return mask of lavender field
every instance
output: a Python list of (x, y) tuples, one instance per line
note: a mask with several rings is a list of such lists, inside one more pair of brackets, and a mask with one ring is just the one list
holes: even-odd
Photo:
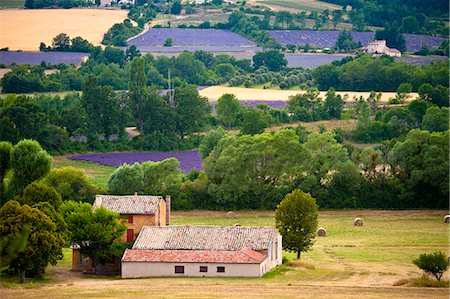
[[(308, 44), (320, 47), (328, 47), (330, 48), (335, 46), (339, 31), (333, 31), (329, 30), (325, 31), (303, 30), (272, 30), (267, 31), (271, 36), (283, 45), (290, 44), (300, 45)], [(406, 52), (416, 52), (424, 45), (431, 49), (438, 47), (446, 38), (432, 36), (412, 34), (403, 34), (405, 40)], [(363, 46), (374, 39), (375, 32), (351, 32), (354, 42), (360, 42)]]
[(9, 66), (14, 63), (18, 64), (22, 64), (39, 65), (43, 60), (47, 63), (56, 64), (73, 64), (75, 65), (80, 64), (83, 58), (89, 55), (88, 53), (74, 52), (18, 52), (0, 51), (0, 64), (5, 64), (3, 65)]
[[(192, 51), (199, 50), (203, 50), (211, 52), (231, 52), (254, 51), (261, 49), (255, 43), (237, 34), (230, 31), (217, 29), (200, 29), (178, 28), (153, 28), (143, 34), (129, 40), (128, 45), (134, 45), (142, 52), (159, 52), (168, 53), (181, 52), (185, 50)], [(164, 47), (163, 45), (167, 38), (172, 38), (173, 43), (171, 47)]]
[(120, 166), (125, 163), (128, 164), (133, 164), (136, 162), (142, 163), (148, 161), (161, 161), (168, 158), (175, 157), (180, 163), (180, 169), (186, 173), (193, 169), (202, 170), (202, 161), (197, 150), (193, 150), (191, 151), (167, 152), (123, 152), (113, 153), (91, 154), (84, 154), (69, 156), (69, 159), (74, 160), (78, 160), (96, 163), (98, 164), (112, 166)]

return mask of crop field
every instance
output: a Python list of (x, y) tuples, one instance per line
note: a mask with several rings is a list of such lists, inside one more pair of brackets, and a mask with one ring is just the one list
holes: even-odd
[[(70, 271), (70, 250), (64, 249), (65, 258), (57, 265), (48, 268), (46, 280), (27, 279), (25, 285), (18, 285), (15, 280), (2, 278), (0, 288), (2, 298), (82, 298), (86, 297), (131, 298), (141, 297), (154, 298), (329, 298), (448, 298), (448, 288), (437, 288), (415, 287), (413, 282), (421, 276), (421, 271), (410, 261), (422, 253), (428, 253), (440, 250), (449, 255), (449, 226), (443, 222), (443, 217), (449, 211), (387, 211), (355, 210), (351, 211), (319, 211), (319, 226), (325, 228), (328, 234), (324, 237), (316, 237), (316, 242), (310, 252), (302, 253), (302, 260), (296, 260), (293, 253), (283, 252), (289, 261), (261, 278), (192, 278), (184, 277), (170, 278), (124, 279), (117, 277), (97, 277)], [(232, 225), (239, 223), (244, 226), (255, 226), (274, 225), (273, 211), (235, 211), (236, 217), (231, 219), (226, 217), (226, 211), (196, 211), (182, 212), (174, 211), (171, 218), (174, 225)], [(361, 227), (352, 226), (352, 222), (355, 217), (361, 217), (365, 224)], [(449, 280), (448, 271), (443, 279)]]
[[(255, 51), (260, 49), (255, 43), (237, 34), (230, 31), (217, 29), (198, 29), (176, 28), (153, 28), (143, 34), (129, 40), (128, 45), (134, 45), (142, 52), (182, 52), (185, 50), (191, 51), (202, 50), (213, 52), (232, 52)], [(167, 38), (172, 38), (173, 43), (171, 47), (164, 47), (163, 45)]]
[(89, 41), (95, 45), (99, 45), (104, 35), (111, 26), (124, 20), (127, 16), (127, 10), (85, 9), (40, 9), (38, 10), (0, 10), (0, 48), (7, 47), (11, 50), (37, 51), (41, 42), (51, 45), (52, 39), (60, 33), (66, 33), (72, 38), (79, 36)]
[(13, 63), (19, 64), (23, 64), (38, 65), (43, 61), (53, 64), (72, 64), (77, 65), (81, 63), (83, 59), (87, 58), (89, 55), (89, 53), (74, 52), (12, 52), (0, 51), (0, 63), (9, 66)]
[(218, 12), (202, 11), (197, 13), (188, 15), (166, 15), (160, 14), (153, 20), (151, 22), (150, 26), (152, 27), (156, 25), (168, 26), (168, 22), (170, 22), (171, 27), (175, 28), (182, 24), (188, 26), (193, 25), (197, 26), (206, 21), (210, 22), (211, 25), (221, 22), (222, 23), (227, 23), (228, 19), (230, 13)]
[(0, 8), (23, 8), (24, 6), (25, 1), (23, 0), (0, 0)]
[[(300, 45), (308, 44), (320, 47), (328, 47), (330, 48), (335, 46), (339, 31), (326, 30), (322, 31), (308, 30), (269, 30), (268, 33), (279, 42), (284, 45), (289, 44)], [(405, 44), (407, 52), (416, 52), (424, 45), (431, 49), (438, 47), (446, 38), (432, 36), (413, 34), (404, 34)], [(360, 42), (364, 45), (373, 40), (375, 33), (373, 32), (351, 32), (354, 42)]]
[[(203, 89), (199, 91), (200, 95), (207, 97), (211, 101), (216, 101), (225, 93), (235, 94), (238, 99), (242, 101), (288, 101), (290, 96), (306, 92), (303, 90), (283, 90), (261, 89), (244, 88), (236, 87), (212, 86)], [(348, 95), (348, 102), (353, 101), (361, 96), (366, 99), (370, 96), (370, 92), (336, 91), (336, 93), (342, 96)], [(382, 92), (381, 103), (387, 103), (390, 98), (394, 98), (396, 94), (395, 92)], [(418, 93), (410, 93), (407, 102), (419, 96)], [(325, 91), (320, 91), (320, 97), (324, 98), (326, 93)]]
[(90, 154), (85, 154), (69, 156), (69, 159), (79, 161), (93, 162), (98, 164), (117, 167), (125, 163), (128, 164), (133, 164), (136, 162), (142, 163), (146, 161), (161, 161), (168, 158), (175, 157), (180, 163), (180, 169), (184, 172), (189, 172), (189, 170), (194, 168), (200, 170), (202, 169), (202, 161), (197, 150), (191, 151), (167, 152), (128, 152), (112, 153)]
[(312, 0), (256, 0), (256, 4), (260, 5), (264, 5), (274, 9), (275, 10), (282, 10), (305, 11), (322, 11), (326, 9), (331, 10), (339, 10), (343, 8), (338, 5), (333, 4), (320, 1)]

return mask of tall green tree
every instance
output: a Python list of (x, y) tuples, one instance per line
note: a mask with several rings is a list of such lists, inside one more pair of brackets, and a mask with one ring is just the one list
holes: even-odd
[(198, 91), (192, 86), (188, 86), (184, 88), (177, 88), (175, 91), (175, 105), (174, 110), (176, 114), (176, 129), (181, 139), (183, 139), (185, 135), (189, 135), (195, 132), (197, 132), (205, 126), (207, 118), (211, 111), (211, 107), (208, 102), (207, 98), (199, 95)]
[(334, 88), (330, 88), (327, 92), (326, 94), (324, 106), (325, 110), (328, 114), (330, 118), (340, 119), (342, 110), (343, 110), (344, 102), (341, 96), (336, 94)]
[(108, 184), (109, 192), (113, 194), (125, 195), (126, 194), (132, 194), (136, 192), (143, 192), (143, 180), (144, 178), (142, 166), (138, 163), (136, 163), (132, 165), (125, 164), (117, 168), (110, 176), (108, 180)]
[(424, 208), (448, 208), (449, 202), (448, 203), (449, 191), (448, 185), (449, 179), (449, 161), (448, 157), (449, 147), (449, 131), (429, 133), (428, 131), (422, 131), (418, 129), (414, 129), (409, 132), (403, 142), (397, 142), (389, 153), (389, 159), (392, 169), (398, 170), (395, 174), (399, 181), (401, 192), (398, 198), (407, 203), (409, 207)]
[(50, 171), (52, 163), (52, 157), (40, 146), (38, 142), (31, 140), (22, 140), (11, 149), (11, 167), (13, 174), (10, 182), (8, 188), (9, 197), (12, 198), (17, 195), (20, 195), (26, 186), (31, 183), (46, 176)]
[(93, 210), (91, 205), (87, 203), (69, 201), (60, 206), (60, 211), (67, 223), (70, 237), (70, 241), (79, 245), (81, 253), (91, 258), (95, 268), (109, 260), (115, 256), (114, 246), (113, 242), (119, 239), (124, 233), (126, 229), (126, 224), (119, 221), (119, 215), (102, 207)]
[(274, 134), (245, 135), (240, 137), (230, 136), (221, 139), (204, 162), (204, 169), (210, 183), (208, 190), (211, 196), (216, 201), (211, 204), (223, 208), (274, 208), (285, 195), (294, 189), (301, 177), (306, 163), (310, 158), (309, 154), (299, 142), (298, 137), (293, 130), (283, 130)]
[(222, 125), (227, 129), (231, 129), (237, 123), (238, 117), (243, 108), (243, 106), (239, 101), (234, 94), (224, 94), (218, 99), (218, 103), (216, 104), (216, 108), (217, 118)]
[(258, 68), (264, 66), (268, 68), (269, 70), (277, 72), (284, 68), (287, 64), (287, 60), (285, 59), (285, 55), (281, 52), (277, 50), (270, 50), (268, 51), (258, 51), (253, 57), (253, 64), (255, 68)]
[(252, 107), (244, 107), (242, 113), (242, 121), (240, 127), (241, 128), (240, 133), (244, 135), (247, 134), (253, 135), (263, 133), (264, 129), (268, 127), (269, 123), (266, 116), (263, 111), (256, 109)]
[(285, 196), (285, 197), (277, 207), (275, 214), (275, 224), (283, 239), (283, 249), (290, 251), (297, 252), (297, 259), (301, 258), (301, 252), (309, 251), (314, 243), (318, 222), (318, 207), (313, 197), (309, 194), (296, 189)]
[(25, 276), (39, 276), (43, 274), (43, 270), (50, 264), (55, 265), (58, 260), (62, 259), (62, 247), (65, 243), (63, 236), (57, 233), (57, 227), (50, 217), (38, 209), (25, 205), (21, 206), (18, 202), (11, 200), (6, 203), (0, 210), (0, 238), (14, 236), (22, 230), (24, 226), (30, 227), (30, 233), (25, 250), (18, 254), (16, 258), (12, 260), (8, 267), (8, 272), (12, 274), (19, 274), (20, 283), (24, 283)]
[(149, 161), (142, 163), (143, 175), (143, 183), (144, 193), (148, 194), (177, 195), (182, 178), (182, 173), (179, 167), (179, 161), (175, 158), (169, 158), (158, 162)]
[(148, 95), (146, 84), (147, 79), (145, 73), (144, 69), (145, 65), (145, 58), (136, 58), (132, 61), (129, 76), (129, 94), (130, 108), (133, 114), (137, 127), (140, 132), (143, 132), (144, 122), (145, 105), (145, 101)]
[(44, 178), (43, 183), (55, 189), (61, 196), (63, 201), (73, 200), (74, 201), (87, 201), (92, 202), (97, 192), (97, 188), (88, 181), (86, 174), (82, 171), (73, 167), (63, 167), (59, 168), (52, 169), (50, 173)]
[(6, 202), (5, 185), (5, 184), (4, 180), (7, 172), (10, 168), (10, 156), (12, 148), (13, 147), (11, 143), (6, 141), (1, 141), (0, 144), (0, 205)]

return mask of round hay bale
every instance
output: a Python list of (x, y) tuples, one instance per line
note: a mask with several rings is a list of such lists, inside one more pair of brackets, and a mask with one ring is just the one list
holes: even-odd
[(319, 236), (326, 236), (326, 232), (325, 228), (320, 227), (319, 229), (318, 227), (317, 234)]
[(446, 223), (450, 223), (450, 215), (446, 215), (444, 218), (444, 222)]
[(230, 211), (228, 211), (226, 215), (227, 218), (235, 218), (236, 216), (234, 212)]
[(363, 226), (363, 220), (360, 218), (355, 218), (353, 222), (354, 226)]

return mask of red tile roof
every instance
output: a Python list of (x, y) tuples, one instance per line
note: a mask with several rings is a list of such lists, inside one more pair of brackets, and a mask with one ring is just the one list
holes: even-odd
[(242, 264), (259, 264), (267, 258), (267, 255), (250, 249), (251, 248), (245, 248), (240, 251), (225, 251), (203, 250), (138, 250), (128, 249), (126, 250), (122, 259), (123, 262), (140, 262), (163, 263), (210, 263), (229, 264), (233, 263)]

